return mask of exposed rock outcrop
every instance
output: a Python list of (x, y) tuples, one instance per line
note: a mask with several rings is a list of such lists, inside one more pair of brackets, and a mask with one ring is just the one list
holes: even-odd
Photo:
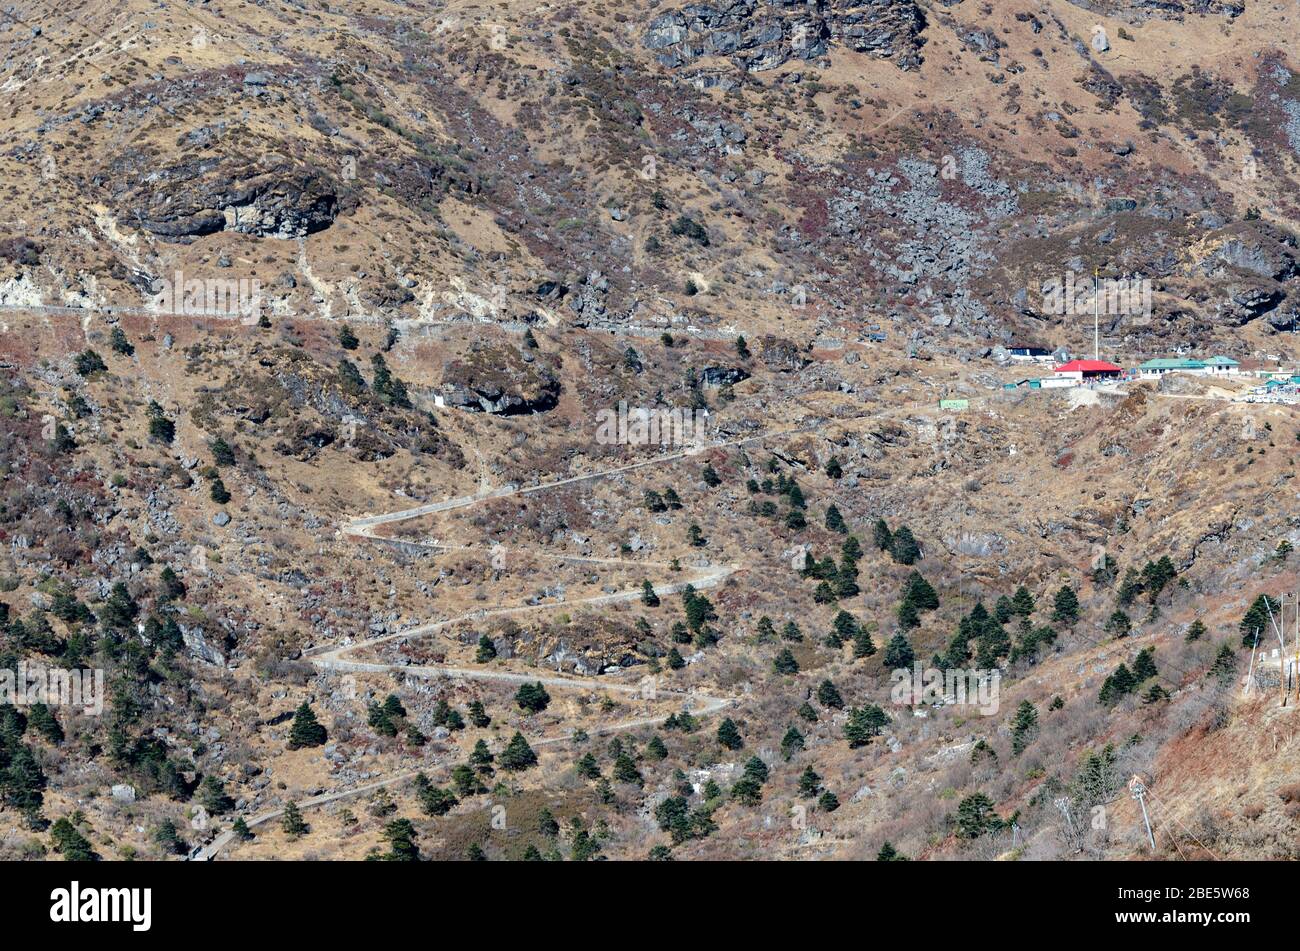
[(480, 411), (501, 415), (515, 415), (541, 412), (555, 408), (562, 387), (555, 367), (541, 359), (523, 355), (517, 350), (500, 347), (479, 347), (462, 359), (449, 362), (444, 369), (440, 394), (444, 405), (476, 412)]
[(260, 237), (297, 238), (329, 228), (340, 210), (340, 201), (333, 181), (324, 173), (311, 167), (286, 165), (271, 171), (232, 167), (221, 163), (195, 162), (165, 170), (147, 180), (138, 191), (139, 196), (123, 222), (165, 238), (186, 239), (229, 230)]
[(791, 60), (812, 60), (825, 55), (833, 44), (894, 61), (902, 70), (918, 67), (925, 19), (919, 7), (911, 0), (815, 0), (811, 3), (792, 0), (734, 0), (712, 4), (693, 4), (656, 16), (645, 33), (644, 46), (656, 52), (658, 61), (669, 68), (683, 66), (705, 56), (728, 56), (750, 72), (773, 69)]

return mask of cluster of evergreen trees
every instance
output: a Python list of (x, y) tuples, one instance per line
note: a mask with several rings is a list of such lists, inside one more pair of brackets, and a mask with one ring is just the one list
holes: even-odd
[[(776, 479), (764, 478), (762, 483), (752, 477), (746, 482), (747, 491), (754, 495), (769, 495), (786, 501), (787, 507), (784, 518), (785, 527), (798, 531), (807, 526), (806, 514), (807, 504), (803, 491), (795, 478), (786, 476), (783, 472), (779, 472), (779, 466), (774, 458), (769, 461), (769, 471), (776, 474)], [(752, 516), (775, 517), (779, 514), (779, 509), (773, 500), (758, 501), (752, 499), (749, 504), (749, 511)]]
[(900, 630), (907, 631), (919, 626), (921, 612), (938, 609), (940, 603), (937, 593), (933, 587), (918, 570), (913, 570), (905, 581), (897, 614)]
[(403, 408), (411, 408), (412, 404), (406, 384), (391, 372), (382, 353), (377, 352), (371, 357), (372, 381), (368, 387), (356, 364), (345, 357), (339, 361), (338, 370), (339, 385), (345, 394), (358, 398), (370, 393), (381, 402), (388, 405)]
[(644, 506), (650, 513), (660, 513), (672, 510), (679, 510), (684, 506), (678, 494), (673, 488), (669, 487), (662, 492), (652, 489), (647, 489), (644, 494)]
[(849, 536), (841, 546), (839, 565), (831, 555), (819, 561), (811, 551), (806, 552), (802, 572), (803, 577), (819, 580), (814, 593), (814, 600), (818, 603), (833, 603), (840, 599), (856, 596), (859, 592), (858, 577), (859, 571), (858, 562), (863, 552), (856, 536)]
[[(1148, 681), (1157, 676), (1158, 672), (1154, 658), (1154, 647), (1147, 647), (1138, 652), (1131, 669), (1122, 662), (1112, 674), (1107, 677), (1099, 693), (1099, 702), (1107, 706), (1112, 706), (1124, 697), (1138, 690)], [(1160, 684), (1156, 683), (1151, 685), (1143, 699), (1149, 704), (1165, 698), (1169, 695)]]
[(922, 552), (911, 531), (906, 525), (899, 526), (896, 530), (891, 530), (884, 518), (879, 518), (873, 528), (873, 540), (879, 550), (888, 552), (895, 563), (910, 566), (922, 559)]

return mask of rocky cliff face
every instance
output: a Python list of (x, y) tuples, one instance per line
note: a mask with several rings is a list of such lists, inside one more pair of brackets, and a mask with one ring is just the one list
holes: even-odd
[(1184, 2), (1177, 0), (1069, 0), (1076, 6), (1107, 16), (1123, 19), (1133, 23), (1139, 23), (1152, 19), (1174, 20), (1181, 21), (1188, 14), (1211, 15), (1235, 18), (1245, 11), (1245, 0), (1188, 0)]
[(894, 61), (902, 70), (919, 66), (924, 15), (912, 0), (814, 0), (806, 3), (793, 0), (733, 0), (729, 3), (687, 5), (653, 19), (643, 40), (646, 47), (656, 52), (658, 61), (669, 68), (687, 65), (705, 56), (730, 56), (748, 72), (772, 69), (792, 60), (813, 60), (826, 54), (832, 43)]
[(179, 239), (192, 238), (227, 230), (260, 237), (298, 238), (330, 227), (340, 207), (336, 187), (329, 177), (316, 169), (286, 165), (270, 172), (218, 162), (200, 161), (174, 167), (150, 176), (123, 224), (138, 226), (162, 238)]

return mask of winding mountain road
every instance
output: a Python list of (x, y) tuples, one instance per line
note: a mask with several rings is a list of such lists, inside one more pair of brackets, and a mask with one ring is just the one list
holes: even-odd
[[(704, 443), (629, 464), (526, 486), (508, 485), (383, 514), (358, 516), (341, 526), (340, 534), (367, 541), (450, 551), (472, 551), (490, 555), (489, 548), (392, 539), (374, 533), (378, 527), (500, 499), (540, 492), (692, 457), (706, 451), (742, 445), (778, 436), (795, 435), (823, 430), (827, 425), (840, 425), (919, 411), (933, 410), (933, 406), (908, 405), (840, 418), (817, 418), (812, 423)], [(556, 609), (556, 603), (482, 609), (455, 617), (433, 621), (377, 638), (353, 642), (350, 638), (340, 643), (308, 649), (303, 655), (322, 670), (362, 673), (400, 671), (408, 676), (514, 683), (537, 682), (554, 689), (602, 690), (638, 697), (643, 687), (602, 677), (538, 676), (478, 666), (450, 665), (408, 665), (349, 659), (355, 652), (387, 643), (433, 634), (465, 621)], [(418, 772), (437, 768), (428, 764), (372, 781), (306, 798), (295, 803), (304, 810), (355, 797), (414, 778)], [(680, 569), (686, 578), (655, 586), (658, 594), (678, 593), (689, 584), (698, 590), (716, 586), (745, 566), (732, 563)], [(684, 708), (696, 716), (709, 716), (731, 705), (733, 699), (690, 692), (656, 690), (656, 698), (681, 698)], [(669, 570), (669, 563), (540, 552), (532, 552), (532, 557)], [(612, 604), (640, 599), (641, 587), (565, 602), (566, 606)], [(190, 860), (213, 860), (235, 837), (229, 830), (190, 852)], [(600, 736), (662, 723), (662, 717), (623, 720), (587, 731)], [(244, 819), (250, 830), (284, 815), (281, 807)], [(571, 740), (568, 734), (529, 740), (537, 748)]]

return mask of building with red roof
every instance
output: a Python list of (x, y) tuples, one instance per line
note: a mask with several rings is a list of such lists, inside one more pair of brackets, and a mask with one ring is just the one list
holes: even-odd
[(1106, 361), (1082, 359), (1078, 359), (1070, 361), (1055, 368), (1054, 373), (1059, 376), (1077, 379), (1083, 381), (1117, 378), (1121, 376), (1123, 372), (1122, 368)]

